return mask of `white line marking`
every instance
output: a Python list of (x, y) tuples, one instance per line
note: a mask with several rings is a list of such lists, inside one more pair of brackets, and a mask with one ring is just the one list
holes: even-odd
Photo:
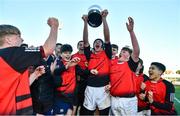
[(178, 100), (175, 96), (175, 100), (180, 104), (180, 100)]

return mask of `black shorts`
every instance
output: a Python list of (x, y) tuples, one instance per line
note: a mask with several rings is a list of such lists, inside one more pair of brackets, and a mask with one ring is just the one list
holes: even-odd
[(53, 102), (51, 101), (43, 101), (45, 102), (37, 101), (33, 101), (33, 107), (34, 113), (38, 113), (43, 114), (49, 111), (53, 106)]

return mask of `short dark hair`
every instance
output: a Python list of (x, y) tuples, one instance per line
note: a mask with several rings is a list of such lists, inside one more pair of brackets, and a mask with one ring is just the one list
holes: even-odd
[(114, 44), (110, 45), (113, 47), (111, 48), (114, 48), (118, 50), (118, 48), (119, 50), (118, 45)]
[(58, 45), (62, 46), (62, 44), (60, 43), (56, 43), (56, 46), (58, 46)]
[(157, 62), (152, 62), (151, 65), (155, 65), (158, 69), (162, 71), (163, 74), (166, 69), (165, 65), (161, 63)]
[(61, 53), (68, 51), (68, 52), (72, 52), (73, 50), (71, 45), (67, 44), (63, 44), (60, 51), (61, 51)]
[(80, 42), (85, 42), (81, 40), (77, 43), (77, 47), (78, 47)]
[(132, 49), (129, 48), (129, 46), (126, 46), (124, 47), (120, 50), (128, 51), (130, 55), (131, 53), (132, 55)]
[(102, 39), (98, 38), (94, 40), (93, 45), (94, 47), (94, 43), (99, 40), (102, 42), (102, 47), (104, 50), (104, 43)]
[(22, 43), (20, 47), (23, 47), (28, 48), (28, 44), (24, 43)]
[(140, 74), (143, 73), (144, 69), (143, 61), (140, 57), (138, 63), (140, 63), (142, 67), (139, 72)]

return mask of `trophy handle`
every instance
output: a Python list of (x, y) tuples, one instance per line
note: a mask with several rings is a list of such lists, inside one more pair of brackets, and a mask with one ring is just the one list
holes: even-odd
[(93, 5), (88, 8), (88, 12), (92, 9), (99, 9), (100, 13), (102, 10), (102, 8), (98, 5)]

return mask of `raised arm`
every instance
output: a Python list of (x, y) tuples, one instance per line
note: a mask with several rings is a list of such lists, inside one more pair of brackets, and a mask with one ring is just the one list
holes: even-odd
[(54, 51), (57, 40), (58, 30), (59, 24), (58, 19), (54, 18), (49, 18), (47, 22), (50, 27), (50, 31), (49, 36), (45, 42), (43, 46), (44, 52), (46, 57), (47, 56), (48, 56), (54, 52), (52, 51)]
[(128, 17), (129, 25), (127, 22), (126, 24), (128, 32), (129, 30), (130, 35), (133, 48), (133, 51), (131, 55), (132, 58), (136, 63), (139, 59), (140, 50), (139, 46), (136, 36), (134, 32), (134, 22), (132, 18), (130, 17)]
[(105, 41), (104, 39), (105, 43), (109, 43), (110, 41), (110, 35), (109, 28), (107, 23), (106, 18), (108, 14), (108, 11), (106, 10), (104, 10), (101, 12), (103, 25), (104, 37)]
[(87, 24), (88, 16), (87, 15), (83, 15), (82, 18), (84, 22), (83, 36), (84, 46), (84, 47), (88, 47), (89, 46), (88, 33), (88, 22)]

